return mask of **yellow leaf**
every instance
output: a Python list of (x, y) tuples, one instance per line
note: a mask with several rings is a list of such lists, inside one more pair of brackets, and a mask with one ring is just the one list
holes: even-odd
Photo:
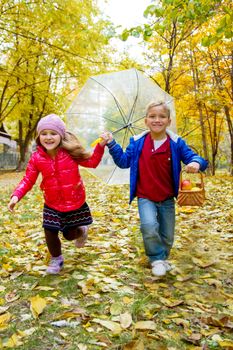
[(102, 139), (103, 138), (98, 138), (91, 143), (91, 147), (95, 147)]
[(226, 339), (222, 341), (220, 340), (219, 339), (218, 343), (221, 347), (226, 348), (226, 347), (229, 348), (229, 347), (232, 348), (233, 348), (233, 341), (229, 339), (230, 340)]
[(11, 271), (12, 270), (12, 266), (8, 264), (2, 264), (2, 268), (8, 271)]
[(37, 295), (34, 297), (30, 298), (31, 303), (30, 308), (30, 309), (32, 313), (34, 318), (38, 318), (38, 317), (43, 311), (47, 303), (45, 299), (40, 297), (41, 296)]
[(120, 334), (122, 330), (119, 324), (115, 322), (109, 320), (105, 320), (99, 319), (95, 318), (97, 319), (93, 319), (92, 321), (97, 323), (103, 326), (112, 331), (114, 335)]
[(162, 319), (162, 322), (168, 325), (169, 323), (170, 325), (172, 321), (169, 319)]
[(215, 265), (215, 261), (203, 261), (200, 259), (193, 257), (192, 256), (192, 260), (194, 264), (202, 268), (205, 268), (213, 265), (214, 263)]
[(126, 312), (126, 313), (120, 315), (120, 324), (123, 329), (126, 329), (130, 327), (132, 323), (132, 317), (130, 313)]
[(1, 315), (0, 316), (0, 328), (6, 326), (9, 321), (10, 321), (11, 315), (8, 311), (7, 313), (5, 313)]
[(207, 279), (206, 282), (210, 285), (214, 285), (216, 288), (221, 287), (222, 287), (222, 282), (219, 280), (214, 279), (210, 278), (211, 279)]
[(54, 288), (53, 287), (43, 286), (39, 286), (33, 289), (39, 290), (46, 291), (54, 290)]
[(179, 305), (183, 303), (183, 300), (169, 299), (165, 299), (167, 298), (160, 297), (159, 299), (161, 302), (162, 303), (168, 307), (174, 307)]
[(7, 341), (3, 343), (3, 347), (11, 348), (15, 349), (15, 347), (17, 347), (23, 344), (20, 340), (20, 338), (17, 334), (13, 334)]
[(177, 325), (181, 325), (185, 328), (190, 327), (190, 322), (187, 320), (185, 320), (181, 318), (177, 318), (173, 319), (173, 322), (177, 324)]
[(54, 291), (52, 294), (52, 296), (56, 297), (61, 293), (58, 291)]
[(104, 212), (96, 211), (94, 211), (92, 212), (94, 217), (102, 217), (106, 215)]
[(124, 297), (123, 298), (123, 302), (126, 304), (130, 304), (133, 300), (133, 299), (126, 296)]
[(155, 330), (156, 328), (156, 324), (152, 321), (138, 321), (140, 322), (136, 322), (135, 327), (135, 329), (144, 330), (150, 329), (151, 330)]
[(68, 333), (64, 332), (59, 332), (59, 334), (64, 338), (66, 338), (70, 335)]

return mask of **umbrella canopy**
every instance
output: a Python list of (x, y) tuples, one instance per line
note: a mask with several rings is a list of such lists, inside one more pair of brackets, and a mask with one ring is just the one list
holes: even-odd
[[(141, 133), (144, 130), (146, 130), (144, 121), (145, 115), (145, 109), (150, 102), (165, 102), (169, 105), (171, 112), (171, 124), (170, 129), (176, 131), (176, 123), (174, 103), (172, 96), (168, 94), (149, 78), (136, 69), (130, 69), (117, 72), (104, 74), (95, 76), (89, 78), (70, 106), (66, 113), (67, 117), (67, 123), (69, 130), (78, 135), (79, 139), (86, 148), (89, 148), (92, 142), (104, 131), (109, 131), (113, 133), (116, 140), (124, 149), (128, 145), (130, 136)], [(107, 150), (106, 151), (100, 165), (91, 172), (99, 177), (109, 184), (121, 184), (129, 182), (129, 171), (117, 168)]]

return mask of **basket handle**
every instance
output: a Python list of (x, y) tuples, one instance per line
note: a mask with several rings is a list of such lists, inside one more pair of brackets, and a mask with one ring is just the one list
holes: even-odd
[[(201, 189), (204, 189), (204, 181), (202, 172), (199, 171), (198, 173), (191, 173), (194, 174), (198, 174), (200, 175), (201, 183)], [(181, 170), (180, 174), (179, 185), (179, 189), (181, 189), (182, 178), (182, 174), (187, 172), (185, 170)]]

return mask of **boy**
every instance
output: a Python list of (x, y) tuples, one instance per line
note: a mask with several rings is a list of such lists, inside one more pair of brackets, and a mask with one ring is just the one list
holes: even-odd
[(170, 111), (167, 104), (162, 102), (158, 103), (153, 102), (147, 107), (146, 111), (145, 124), (149, 130), (130, 138), (130, 143), (124, 152), (120, 145), (113, 139), (111, 133), (107, 144), (110, 153), (116, 165), (122, 168), (130, 168), (130, 202), (137, 196), (140, 221), (140, 229), (142, 234), (146, 254), (152, 266), (152, 274), (156, 276), (163, 276), (172, 268), (167, 260), (174, 241), (175, 217), (175, 212), (174, 197), (178, 196), (179, 180), (181, 168), (181, 161), (186, 165), (185, 172), (194, 173), (205, 170), (207, 166), (207, 161), (195, 153), (190, 149), (182, 138), (167, 129), (171, 122), (170, 115)]

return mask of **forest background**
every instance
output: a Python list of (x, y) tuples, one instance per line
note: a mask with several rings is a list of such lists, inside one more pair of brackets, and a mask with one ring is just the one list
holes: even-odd
[[(25, 156), (34, 137), (37, 123), (42, 116), (52, 112), (64, 116), (68, 107), (87, 79), (92, 75), (122, 70), (134, 67), (149, 75), (161, 88), (175, 97), (178, 133), (203, 156), (210, 161), (209, 173), (215, 174), (216, 168), (224, 168), (233, 175), (233, 133), (232, 110), (233, 86), (232, 9), (231, 0), (185, 1), (173, 0), (153, 1), (144, 11), (145, 21), (143, 25), (126, 29), (119, 35), (113, 24), (101, 11), (96, 1), (59, 0), (55, 2), (51, 1), (1, 1), (0, 16), (1, 43), (0, 48), (1, 53), (0, 68), (1, 79), (0, 84), (0, 126), (2, 122), (19, 145), (20, 161), (18, 168), (24, 168), (26, 160)], [(123, 41), (131, 36), (139, 38), (138, 45), (142, 45), (144, 59), (139, 62), (130, 58), (127, 52), (120, 54), (112, 44), (112, 39), (120, 36)]]

